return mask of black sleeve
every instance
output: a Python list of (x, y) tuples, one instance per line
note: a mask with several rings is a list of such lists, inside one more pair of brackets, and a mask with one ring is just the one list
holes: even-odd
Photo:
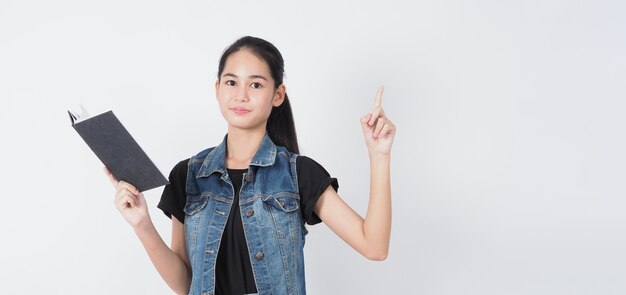
[(320, 164), (305, 156), (298, 156), (296, 163), (299, 191), (301, 198), (301, 211), (304, 222), (310, 225), (313, 225), (321, 222), (321, 219), (312, 211), (317, 201), (323, 192), (331, 185), (336, 192), (338, 189), (338, 182), (336, 178), (332, 178), (329, 174)]
[(169, 175), (169, 184), (165, 186), (161, 196), (160, 202), (158, 203), (157, 207), (163, 211), (170, 219), (173, 214), (181, 223), (184, 223), (185, 214), (183, 210), (186, 203), (186, 185), (187, 171), (189, 159), (187, 159), (180, 162), (174, 166)]

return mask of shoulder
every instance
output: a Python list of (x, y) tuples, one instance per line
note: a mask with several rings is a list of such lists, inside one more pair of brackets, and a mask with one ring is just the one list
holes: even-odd
[(188, 166), (188, 164), (190, 160), (190, 158), (188, 158), (178, 162), (172, 169), (170, 173), (170, 175), (181, 175), (179, 174), (184, 173), (186, 174)]
[(174, 165), (169, 174), (169, 181), (171, 185), (176, 186), (183, 186), (185, 185), (188, 172), (188, 164), (190, 159), (188, 158), (178, 162), (178, 163)]
[(298, 155), (296, 159), (296, 163), (298, 174), (300, 174), (304, 172), (314, 170), (314, 171), (318, 171), (320, 170), (325, 173), (328, 174), (325, 168), (320, 164), (316, 161), (309, 157), (308, 156)]
[(309, 186), (313, 187), (317, 187), (321, 185), (327, 187), (330, 183), (334, 187), (337, 192), (338, 188), (338, 183), (336, 178), (332, 177), (330, 173), (319, 163), (311, 158), (304, 156), (298, 156), (296, 160), (296, 170), (298, 182), (300, 187), (305, 187)]
[(177, 163), (174, 167), (174, 169), (186, 169), (190, 160), (190, 158), (189, 158), (182, 160)]

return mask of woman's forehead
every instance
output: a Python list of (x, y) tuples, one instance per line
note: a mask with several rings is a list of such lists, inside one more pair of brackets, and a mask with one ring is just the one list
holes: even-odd
[(257, 76), (261, 76), (271, 78), (269, 68), (266, 62), (258, 57), (249, 50), (243, 49), (233, 53), (227, 58), (224, 69), (222, 75), (223, 76), (226, 74), (232, 74), (240, 77)]

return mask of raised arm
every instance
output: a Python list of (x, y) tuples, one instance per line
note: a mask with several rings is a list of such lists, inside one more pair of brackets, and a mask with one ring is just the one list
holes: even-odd
[(104, 167), (105, 172), (116, 189), (114, 204), (126, 220), (133, 228), (137, 236), (141, 242), (156, 269), (164, 280), (173, 291), (178, 294), (188, 294), (191, 280), (191, 272), (185, 245), (183, 224), (172, 215), (172, 248), (167, 246), (157, 231), (153, 224), (149, 214), (144, 196), (132, 185), (123, 181), (117, 181), (113, 175)]
[(360, 118), (370, 161), (370, 191), (368, 209), (364, 219), (342, 200), (332, 187), (328, 187), (316, 204), (314, 211), (327, 226), (354, 249), (369, 259), (374, 260), (385, 260), (388, 254), (391, 226), (391, 200), (390, 177), (390, 153), (396, 129), (392, 122), (387, 118), (381, 104), (383, 89), (381, 85), (376, 96), (373, 111)]

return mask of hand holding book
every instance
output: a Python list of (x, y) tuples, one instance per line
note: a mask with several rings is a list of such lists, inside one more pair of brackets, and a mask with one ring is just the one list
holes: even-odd
[(131, 226), (136, 229), (141, 228), (151, 221), (147, 204), (143, 194), (131, 184), (124, 181), (118, 181), (105, 165), (104, 171), (107, 176), (115, 188), (116, 189), (114, 203), (117, 209)]

